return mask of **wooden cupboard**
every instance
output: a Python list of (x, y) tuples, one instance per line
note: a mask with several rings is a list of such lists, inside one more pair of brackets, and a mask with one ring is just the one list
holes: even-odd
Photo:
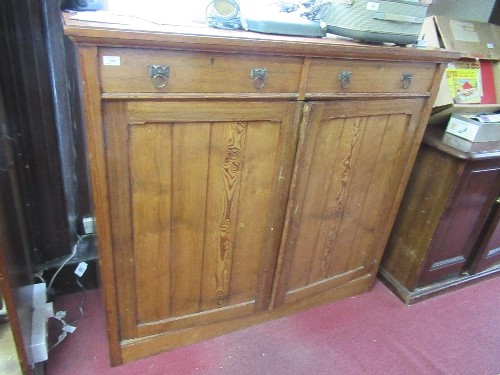
[(385, 46), (368, 46), (327, 39), (292, 38), (204, 28), (100, 25), (71, 20), (65, 15), (65, 31), (77, 48), (99, 249), (102, 284), (106, 308), (111, 361), (115, 365), (245, 327), (370, 289), (425, 127), (436, 90), (446, 63), (458, 56), (449, 52)]
[(498, 274), (500, 270), (500, 230), (498, 226), (500, 185), (500, 142), (471, 143), (444, 132), (442, 126), (429, 127), (420, 150), (399, 212), (380, 269), (381, 277), (402, 300), (410, 304)]

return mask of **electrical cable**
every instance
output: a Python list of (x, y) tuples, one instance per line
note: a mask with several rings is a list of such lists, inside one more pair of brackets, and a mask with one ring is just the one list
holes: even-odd
[(51, 289), (53, 283), (56, 277), (62, 269), (76, 254), (78, 246), (83, 239), (90, 236), (93, 236), (93, 234), (85, 234), (87, 235), (79, 236), (77, 241), (73, 247), (72, 252), (62, 263), (56, 271), (52, 277), (47, 288)]
[(86, 302), (86, 288), (81, 284), (80, 279), (79, 277), (76, 277), (76, 284), (80, 287), (81, 291), (81, 294), (80, 305), (76, 307), (73, 307), (70, 311), (75, 310), (73, 309), (78, 309), (80, 315), (77, 319), (70, 320), (68, 318), (69, 324), (73, 325), (81, 320), (84, 316), (84, 312), (83, 308)]
[(42, 276), (44, 271), (43, 270), (39, 272), (34, 274), (33, 276), (36, 278), (40, 279), (42, 282), (46, 284), (46, 282), (44, 278)]
[(75, 323), (79, 322), (84, 316), (84, 312), (83, 307), (86, 301), (86, 288), (82, 285), (80, 281), (80, 277), (76, 276), (76, 284), (80, 287), (81, 291), (81, 296), (80, 305), (76, 307), (73, 307), (70, 311), (77, 309), (81, 315), (77, 318), (72, 320), (68, 319), (69, 314), (65, 311), (59, 311), (56, 315), (51, 317), (52, 318), (58, 321), (62, 324), (61, 331), (62, 331), (58, 338), (57, 342), (48, 348), (48, 352), (57, 346), (67, 337), (68, 333), (73, 333), (77, 327), (76, 327)]

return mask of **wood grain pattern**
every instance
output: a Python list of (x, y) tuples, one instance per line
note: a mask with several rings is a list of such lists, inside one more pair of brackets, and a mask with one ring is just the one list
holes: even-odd
[[(103, 110), (107, 141), (107, 160), (109, 183), (114, 251), (121, 260), (116, 262), (118, 299), (122, 340), (176, 330), (250, 314), (256, 309), (257, 292), (262, 288), (270, 291), (273, 279), (260, 274), (272, 275), (279, 244), (279, 230), (274, 232), (282, 223), (285, 210), (274, 210), (272, 203), (280, 198), (284, 204), (292, 165), (288, 155), (294, 153), (297, 123), (297, 105), (292, 103), (221, 103), (210, 122), (205, 121), (216, 109), (208, 103), (144, 103), (113, 101), (105, 103)], [(266, 304), (259, 301), (259, 310), (267, 308)], [(232, 121), (237, 112), (236, 107), (241, 121)]]
[[(407, 192), (404, 196), (402, 203), (403, 210), (399, 212), (387, 247), (388, 251), (384, 254), (383, 267), (396, 279), (409, 290), (414, 290), (420, 273), (414, 271), (422, 268), (426, 250), (430, 245), (440, 219), (443, 214), (453, 190), (457, 186), (454, 182), (456, 175), (462, 174), (463, 165), (456, 159), (446, 157), (443, 153), (430, 149), (424, 145), (422, 146), (428, 150), (421, 152), (415, 163), (415, 170), (410, 179)], [(425, 165), (432, 165), (432, 168), (426, 168)]]
[(170, 317), (179, 317), (198, 312), (200, 308), (200, 289), (202, 272), (205, 223), (207, 204), (206, 194), (209, 159), (210, 137), (211, 124), (203, 122), (195, 123), (184, 122), (173, 124), (173, 135), (171, 147), (173, 151), (172, 180), (172, 221), (173, 225), (170, 229), (172, 233), (172, 256), (170, 268), (172, 277), (171, 302)]
[(137, 307), (137, 318), (138, 322), (154, 321), (168, 317), (170, 312), (170, 287), (171, 271), (170, 266), (172, 210), (172, 180), (171, 176), (172, 164), (172, 128), (151, 124), (153, 125), (134, 126), (129, 129), (130, 145), (130, 172), (132, 229), (134, 249), (136, 289), (140, 291), (137, 295), (135, 303)]
[[(417, 64), (386, 62), (371, 62), (363, 61), (324, 59), (315, 58), (311, 60), (307, 82), (306, 93), (364, 93), (406, 93), (429, 92), (432, 86), (433, 74), (435, 67), (433, 63), (423, 64)], [(340, 85), (339, 74), (344, 71), (352, 72), (351, 83), (349, 87), (344, 89)], [(410, 86), (406, 89), (402, 87), (402, 74), (409, 73), (413, 74)]]
[[(245, 143), (252, 146), (246, 148), (242, 168), (240, 195), (244, 198), (239, 200), (238, 208), (240, 218), (236, 224), (234, 242), (237, 249), (233, 257), (232, 271), (234, 275), (245, 275), (245, 277), (232, 277), (230, 288), (230, 303), (234, 304), (259, 298), (254, 286), (258, 284), (259, 272), (263, 269), (268, 269), (269, 265), (264, 264), (265, 249), (277, 249), (276, 244), (268, 243), (268, 238), (273, 237), (274, 231), (272, 227), (273, 223), (269, 210), (262, 209), (262, 207), (273, 207), (273, 192), (279, 188), (274, 182), (291, 172), (282, 171), (283, 162), (279, 152), (281, 133), (282, 127), (274, 126), (265, 122), (246, 127)], [(253, 248), (257, 244), (261, 244), (261, 250), (257, 258), (253, 252), (243, 250)], [(275, 157), (261, 157), (267, 154)]]
[[(342, 274), (347, 278), (353, 275), (361, 276), (370, 273), (372, 262), (383, 250), (379, 243), (390, 216), (393, 201), (398, 188), (397, 182), (401, 178), (418, 124), (421, 101), (403, 100), (389, 102), (379, 101), (364, 103), (362, 108), (358, 102), (330, 103), (313, 103), (310, 122), (302, 125), (311, 128), (304, 133), (304, 156), (298, 161), (300, 173), (297, 177), (297, 197), (290, 209), (291, 223), (283, 252), (291, 253), (283, 266), (287, 270), (279, 276), (284, 280), (280, 284), (275, 303), (294, 302), (301, 298), (307, 298), (335, 283)], [(342, 114), (337, 110), (342, 106)]]
[(137, 320), (136, 303), (136, 270), (134, 253), (133, 230), (133, 224), (129, 161), (130, 141), (127, 119), (127, 103), (119, 102), (117, 103), (103, 103), (102, 109), (104, 130), (106, 137), (106, 154), (107, 178), (109, 182), (107, 186), (108, 193), (110, 230), (112, 241), (112, 246), (109, 251), (113, 253), (117, 284), (128, 292), (117, 293), (117, 300), (120, 319), (120, 338), (129, 338), (136, 337), (136, 324)]
[[(204, 93), (291, 93), (297, 93), (301, 75), (302, 59), (297, 57), (275, 57), (271, 59), (256, 55), (211, 53), (144, 49), (106, 48), (100, 50), (100, 69), (102, 84), (102, 92), (107, 93)], [(164, 88), (158, 89), (153, 86), (148, 70), (150, 65), (160, 65), (169, 67), (169, 78)], [(255, 88), (250, 72), (255, 68), (268, 70), (264, 86), (260, 89)], [(120, 66), (103, 65), (102, 56), (109, 56), (120, 57)]]
[(354, 174), (356, 170), (357, 161), (360, 155), (361, 146), (366, 130), (366, 118), (356, 118), (354, 119), (342, 119), (340, 124), (327, 124), (323, 123), (322, 129), (334, 127), (343, 129), (341, 138), (340, 154), (335, 162), (339, 167), (332, 175), (326, 195), (327, 199), (322, 209), (322, 216), (318, 236), (315, 255), (309, 276), (308, 283), (325, 279), (335, 275), (330, 271), (333, 267), (332, 261), (336, 254), (349, 254), (342, 250), (350, 247), (338, 245), (339, 238), (344, 229), (352, 232), (352, 227), (345, 224), (347, 213), (347, 207), (350, 202), (358, 204), (350, 195), (353, 190), (350, 185), (356, 181)]
[(209, 215), (205, 235), (206, 240), (202, 278), (203, 279), (201, 308), (203, 311), (226, 305), (229, 294), (229, 281), (234, 250), (234, 243), (235, 229), (238, 225), (237, 218), (241, 183), (242, 167), (246, 145), (247, 124), (242, 123), (234, 123), (212, 128), (211, 138), (209, 186), (207, 197)]

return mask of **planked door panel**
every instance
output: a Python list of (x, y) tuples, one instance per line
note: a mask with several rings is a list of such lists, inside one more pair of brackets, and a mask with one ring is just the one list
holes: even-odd
[(111, 225), (117, 284), (116, 288), (122, 340), (182, 329), (258, 312), (268, 307), (284, 217), (297, 136), (297, 127), (300, 105), (296, 103), (230, 102), (128, 102), (110, 101), (103, 104)]
[(477, 238), (482, 228), (496, 198), (500, 187), (500, 168), (489, 161), (484, 161), (468, 165), (463, 171), (460, 180), (446, 209), (436, 228), (433, 240), (430, 246), (429, 255), (425, 261), (419, 280), (418, 286), (423, 286), (449, 278), (458, 276), (465, 271), (469, 271), (467, 268), (472, 261), (478, 246), (477, 241), (484, 238)]
[(294, 178), (296, 182), (289, 206), (290, 226), (282, 246), (283, 267), (276, 291), (275, 306), (305, 298), (366, 275), (370, 272), (373, 262), (377, 262), (384, 245), (383, 240), (392, 219), (396, 196), (411, 152), (423, 102), (419, 100), (404, 100), (357, 102), (313, 103), (308, 118), (302, 126), (296, 173), (300, 172), (300, 177)]

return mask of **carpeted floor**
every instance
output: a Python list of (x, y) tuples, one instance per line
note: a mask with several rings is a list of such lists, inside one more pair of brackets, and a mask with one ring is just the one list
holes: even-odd
[[(104, 318), (100, 296), (97, 290), (88, 292), (84, 319), (79, 322), (77, 331), (50, 352), (46, 375), (102, 375), (106, 374), (121, 375), (187, 375), (194, 374), (219, 375), (274, 374), (411, 375), (496, 375), (500, 374), (500, 278), (489, 280), (407, 307), (379, 281), (371, 292), (200, 343), (114, 368), (109, 367)], [(80, 296), (76, 294), (60, 297), (56, 302), (57, 309), (78, 305)]]

